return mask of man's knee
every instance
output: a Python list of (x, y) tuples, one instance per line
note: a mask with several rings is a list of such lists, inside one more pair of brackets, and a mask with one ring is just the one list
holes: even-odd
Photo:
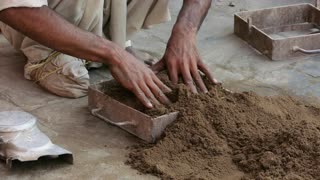
[(40, 63), (40, 67), (32, 71), (31, 76), (32, 80), (36, 81), (41, 86), (52, 93), (64, 97), (73, 98), (77, 98), (82, 97), (87, 95), (88, 88), (90, 84), (89, 81), (89, 75), (87, 69), (86, 69), (83, 61), (77, 58), (62, 54), (61, 54), (56, 57), (52, 59), (48, 59), (49, 62), (43, 62), (46, 64), (41, 65)]

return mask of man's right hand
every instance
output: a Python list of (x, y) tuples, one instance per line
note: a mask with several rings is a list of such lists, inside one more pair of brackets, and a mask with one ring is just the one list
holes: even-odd
[(130, 54), (125, 51), (119, 50), (116, 55), (122, 60), (115, 65), (111, 65), (110, 68), (112, 74), (115, 79), (126, 88), (134, 93), (139, 100), (148, 108), (152, 108), (156, 105), (160, 105), (160, 103), (165, 104), (169, 104), (170, 100), (163, 94), (171, 91), (171, 89), (162, 83), (154, 73), (154, 72), (145, 65)]
[(0, 11), (0, 21), (1, 21), (30, 38), (38, 42), (43, 45), (61, 52), (72, 56), (97, 62), (101, 62), (109, 65), (113, 76), (119, 82), (126, 88), (132, 91), (146, 107), (152, 108), (153, 106), (161, 103), (165, 104), (169, 103), (168, 98), (163, 94), (171, 90), (161, 82), (153, 72), (142, 63), (137, 60), (130, 54), (110, 41), (78, 28), (64, 19), (58, 14), (47, 7), (44, 6), (40, 8), (10, 8)]

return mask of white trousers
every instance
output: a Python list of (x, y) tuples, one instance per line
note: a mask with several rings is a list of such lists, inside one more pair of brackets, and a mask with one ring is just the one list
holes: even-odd
[[(107, 38), (123, 47), (125, 46), (125, 42), (131, 38), (134, 34), (142, 29), (150, 27), (152, 25), (162, 23), (170, 20), (170, 13), (168, 7), (168, 0), (48, 0), (48, 6), (53, 10), (65, 18), (66, 20), (80, 28), (91, 32), (99, 36)], [(89, 77), (88, 72), (84, 65), (84, 61), (77, 58), (62, 54), (56, 56), (52, 56), (53, 50), (38, 43), (16, 31), (4, 23), (0, 22), (0, 27), (4, 36), (18, 50), (22, 51), (28, 61), (25, 67), (25, 78), (36, 81), (44, 88), (53, 93), (61, 96), (75, 98), (85, 96), (89, 85)], [(46, 61), (49, 57), (49, 61), (35, 69), (33, 66), (40, 62)], [(31, 74), (37, 74), (34, 76)]]

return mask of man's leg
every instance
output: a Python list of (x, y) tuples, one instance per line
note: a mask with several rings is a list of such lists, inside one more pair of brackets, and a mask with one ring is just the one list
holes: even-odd
[[(151, 28), (153, 24), (158, 24), (169, 21), (171, 18), (170, 13), (168, 7), (168, 0), (131, 0), (128, 5), (127, 24), (127, 39), (131, 39), (133, 35), (137, 32), (142, 29), (147, 29)], [(143, 60), (147, 65), (151, 65), (158, 61), (158, 59), (152, 56), (147, 53), (140, 51), (134, 48), (132, 44), (129, 44), (126, 48), (127, 51), (132, 54), (139, 59)]]
[(35, 64), (28, 67), (31, 71), (30, 75), (32, 79), (39, 83), (42, 87), (51, 92), (62, 97), (77, 98), (87, 95), (88, 86), (90, 85), (89, 80), (89, 75), (87, 70), (85, 67), (85, 61), (74, 57), (56, 52), (54, 52), (46, 59), (41, 62)]
[(136, 58), (141, 60), (148, 64), (152, 64), (156, 59), (148, 54), (134, 49), (129, 40), (131, 39), (134, 34), (138, 32), (142, 29), (148, 29), (153, 25), (169, 21), (171, 18), (170, 13), (168, 7), (168, 0), (110, 0), (105, 2), (104, 25), (104, 32), (109, 39), (126, 49), (129, 53), (133, 54)]
[[(111, 38), (109, 33), (105, 33), (107, 37), (125, 48), (125, 41), (129, 39), (134, 33), (153, 24), (161, 23), (170, 19), (168, 8), (167, 9), (168, 0), (97, 0), (93, 1), (85, 0), (70, 1), (62, 0), (48, 0), (49, 7), (61, 15), (67, 20), (80, 28), (102, 36), (102, 26), (109, 32), (113, 31)], [(52, 93), (62, 96), (74, 98), (85, 96), (89, 83), (89, 78), (85, 69), (83, 61), (76, 58), (61, 54), (52, 59), (51, 56), (55, 52), (53, 50), (41, 45), (29, 38), (24, 36), (10, 27), (0, 22), (0, 26), (4, 35), (16, 49), (21, 50), (27, 58), (28, 62), (25, 67), (25, 77), (38, 83)], [(53, 83), (57, 78), (59, 81)], [(112, 23), (109, 22), (112, 18)], [(69, 67), (64, 69), (64, 66)], [(120, 29), (121, 31), (116, 31)], [(63, 69), (63, 71), (58, 71)]]
[(127, 16), (127, 40), (131, 39), (134, 34), (142, 29), (148, 29), (152, 27), (152, 25), (163, 23), (171, 20), (170, 12), (168, 6), (169, 0), (130, 0), (128, 1)]
[[(56, 53), (53, 50), (39, 44), (31, 39), (24, 36), (8, 26), (1, 24), (1, 29), (4, 29), (4, 35), (11, 43), (15, 48), (21, 50), (26, 56), (28, 61), (25, 67), (25, 78), (38, 82), (42, 87), (55, 94), (66, 97), (75, 98), (81, 97), (86, 95), (89, 84), (89, 77), (88, 72), (85, 67), (85, 62), (77, 58), (62, 54)], [(49, 7), (62, 16), (71, 23), (80, 28), (102, 36), (103, 12), (103, 0), (94, 0), (96, 1), (84, 0), (71, 1), (61, 0), (48, 0)]]

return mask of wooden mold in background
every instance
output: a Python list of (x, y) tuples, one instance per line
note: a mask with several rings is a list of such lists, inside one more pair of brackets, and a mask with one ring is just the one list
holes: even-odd
[(320, 10), (311, 4), (298, 4), (296, 5), (285, 6), (252, 11), (246, 11), (235, 14), (234, 19), (234, 33), (260, 52), (273, 60), (284, 60), (293, 59), (311, 54), (320, 54)]

